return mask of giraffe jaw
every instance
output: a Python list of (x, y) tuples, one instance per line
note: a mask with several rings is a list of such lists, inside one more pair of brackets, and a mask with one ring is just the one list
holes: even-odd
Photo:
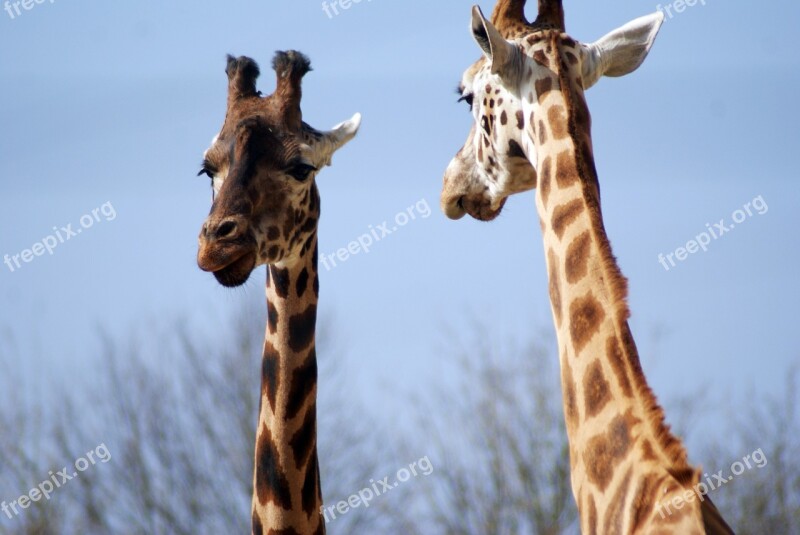
[(212, 272), (217, 281), (223, 286), (229, 288), (233, 288), (241, 286), (246, 283), (256, 266), (256, 255), (255, 251), (249, 251), (229, 264)]
[(464, 215), (468, 215), (477, 220), (485, 222), (490, 222), (497, 218), (501, 213), (508, 198), (502, 198), (499, 202), (495, 202), (487, 195), (480, 194), (478, 195), (468, 195), (452, 198), (443, 199), (442, 204), (442, 210), (449, 219), (456, 220), (461, 219)]
[(198, 265), (203, 271), (211, 272), (220, 284), (229, 288), (241, 286), (248, 280), (250, 275), (257, 265), (257, 250), (254, 244), (243, 243), (233, 244), (215, 241), (210, 242), (201, 240), (197, 261)]
[(490, 222), (497, 218), (501, 213), (505, 205), (507, 198), (503, 198), (496, 207), (492, 200), (484, 197), (478, 198), (471, 198), (465, 197), (462, 202), (464, 209), (468, 215), (477, 220), (485, 222)]

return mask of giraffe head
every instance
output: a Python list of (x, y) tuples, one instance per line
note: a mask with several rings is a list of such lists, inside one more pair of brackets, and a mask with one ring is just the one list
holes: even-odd
[(212, 272), (221, 285), (232, 287), (244, 284), (254, 269), (263, 264), (289, 264), (312, 252), (320, 210), (319, 194), (315, 181), (318, 170), (331, 163), (332, 154), (354, 137), (360, 125), (360, 114), (326, 132), (318, 131), (302, 121), (301, 108), (301, 81), (310, 69), (309, 59), (297, 51), (277, 52), (272, 64), (277, 76), (277, 87), (272, 95), (264, 97), (255, 89), (260, 68), (251, 58), (228, 56), (226, 72), (229, 80), (226, 117), (221, 130), (205, 153), (201, 172), (212, 179), (213, 200), (209, 216), (203, 224), (199, 237), (198, 266), (205, 271)]
[(469, 105), (475, 121), (466, 143), (451, 162), (445, 173), (441, 202), (442, 209), (449, 218), (458, 219), (468, 214), (477, 219), (489, 221), (498, 216), (508, 196), (537, 187), (537, 172), (542, 173), (546, 160), (539, 164), (539, 157), (546, 142), (555, 143), (569, 135), (568, 129), (575, 127), (588, 136), (590, 128), (590, 118), (587, 111), (572, 118), (573, 124), (566, 120), (563, 99), (548, 99), (549, 92), (560, 92), (564, 83), (569, 83), (579, 98), (603, 76), (617, 77), (628, 74), (640, 66), (649, 52), (664, 18), (661, 12), (632, 21), (589, 45), (575, 41), (565, 33), (561, 1), (539, 0), (539, 18), (531, 25), (524, 17), (524, 0), (499, 0), (490, 22), (476, 5), (472, 10), (471, 31), (484, 56), (466, 70), (459, 86), (460, 99)]

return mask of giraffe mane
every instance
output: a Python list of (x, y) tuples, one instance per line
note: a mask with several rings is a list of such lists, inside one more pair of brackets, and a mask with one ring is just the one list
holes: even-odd
[[(557, 52), (558, 76), (568, 111), (568, 132), (575, 146), (575, 158), (583, 194), (592, 223), (592, 232), (600, 251), (602, 271), (607, 282), (615, 321), (623, 342), (622, 351), (632, 373), (636, 394), (644, 402), (645, 414), (656, 441), (671, 465), (670, 474), (683, 488), (694, 485), (699, 478), (699, 472), (689, 465), (686, 450), (683, 444), (672, 432), (665, 420), (665, 413), (645, 379), (634, 340), (627, 323), (630, 316), (628, 301), (628, 281), (621, 271), (604, 228), (600, 200), (600, 193), (598, 176), (592, 155), (590, 136), (590, 120), (585, 102), (579, 94), (575, 83), (568, 75), (568, 65), (562, 54)], [(554, 50), (560, 51), (558, 40), (564, 38), (559, 31), (552, 31), (549, 36)], [(578, 124), (577, 117), (585, 113), (585, 129)]]

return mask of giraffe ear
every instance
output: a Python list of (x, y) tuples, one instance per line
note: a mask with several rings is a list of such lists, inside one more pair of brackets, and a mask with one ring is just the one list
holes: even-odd
[(596, 83), (602, 76), (617, 77), (626, 75), (636, 70), (643, 62), (647, 56), (665, 19), (664, 14), (660, 11), (650, 15), (641, 17), (609, 33), (594, 43), (584, 46), (582, 69), (584, 88), (587, 89)]
[(474, 38), (491, 64), (491, 72), (500, 76), (505, 81), (512, 81), (515, 77), (514, 67), (520, 63), (518, 60), (521, 53), (519, 49), (507, 41), (500, 33), (494, 25), (485, 18), (480, 8), (476, 4), (472, 10), (471, 30)]
[(352, 118), (333, 127), (330, 131), (322, 132), (317, 130), (304, 122), (302, 126), (302, 131), (309, 160), (318, 168), (331, 165), (332, 157), (335, 152), (354, 138), (358, 132), (362, 121), (362, 117), (360, 113), (356, 113)]

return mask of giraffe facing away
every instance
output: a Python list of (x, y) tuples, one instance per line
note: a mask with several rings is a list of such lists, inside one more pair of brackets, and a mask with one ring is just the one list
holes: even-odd
[(301, 80), (310, 69), (310, 61), (298, 51), (277, 52), (272, 63), (278, 77), (275, 93), (264, 98), (255, 88), (260, 67), (251, 59), (229, 57), (226, 71), (229, 79), (226, 115), (222, 129), (206, 152), (201, 173), (210, 175), (215, 198), (199, 237), (198, 265), (203, 271), (211, 272), (222, 286), (234, 287), (244, 284), (256, 267), (267, 264), (267, 323), (261, 373), (262, 379), (253, 477), (252, 534), (298, 535), (325, 534), (316, 440), (317, 361), (315, 347), (315, 330), (319, 289), (317, 230), (321, 204), (315, 179), (318, 171), (331, 162), (332, 154), (355, 136), (360, 125), (360, 114), (326, 132), (317, 131), (302, 121), (301, 102)]
[[(646, 57), (665, 18), (659, 13), (635, 20), (587, 46), (566, 35), (561, 1), (539, 0), (539, 17), (531, 25), (524, 17), (525, 0), (499, 0), (489, 22), (477, 6), (473, 8), (471, 30), (484, 56), (465, 71), (460, 87), (461, 99), (469, 103), (475, 122), (468, 138), (445, 172), (441, 203), (444, 214), (455, 220), (467, 214), (486, 222), (499, 216), (508, 195), (536, 188), (536, 204), (543, 236), (551, 305), (558, 342), (564, 410), (569, 443), (572, 488), (578, 507), (583, 534), (691, 534), (732, 532), (708, 498), (701, 500), (692, 490), (699, 484), (700, 472), (688, 463), (686, 450), (664, 422), (663, 413), (645, 379), (628, 323), (627, 284), (613, 255), (602, 219), (599, 184), (592, 151), (591, 119), (583, 93), (604, 76), (623, 76), (637, 69)], [(682, 504), (680, 509), (671, 506), (673, 498)]]

